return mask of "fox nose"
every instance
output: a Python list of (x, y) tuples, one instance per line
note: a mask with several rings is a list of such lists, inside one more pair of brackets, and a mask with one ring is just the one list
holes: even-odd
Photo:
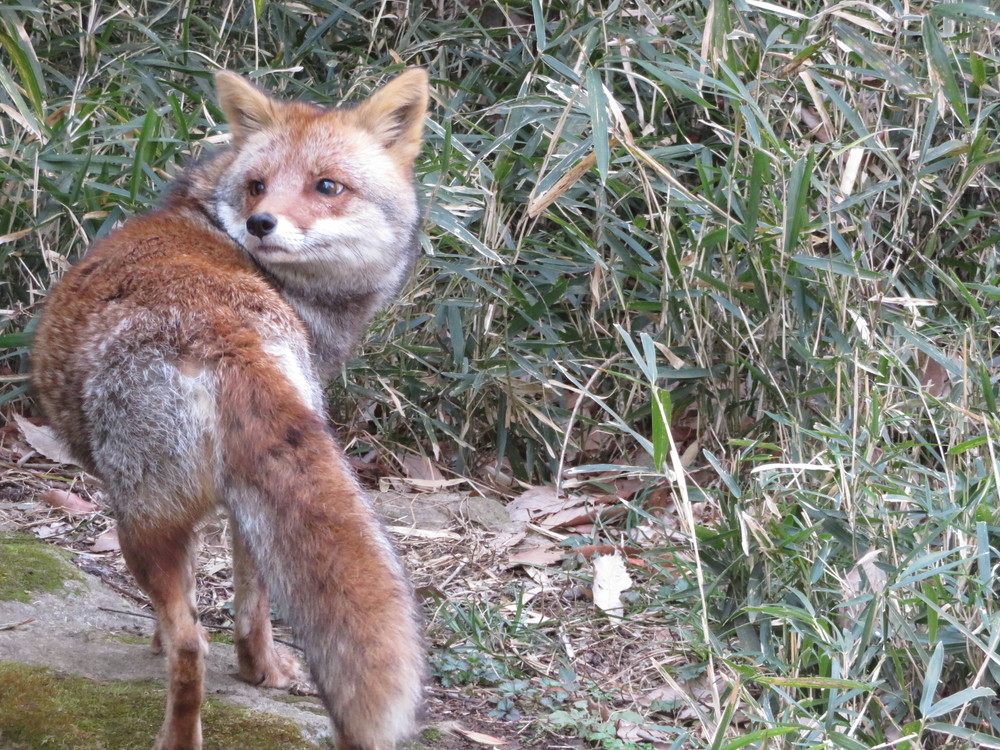
[(259, 238), (262, 238), (274, 231), (277, 226), (277, 219), (272, 215), (268, 213), (258, 213), (252, 215), (247, 219), (246, 226), (249, 233)]

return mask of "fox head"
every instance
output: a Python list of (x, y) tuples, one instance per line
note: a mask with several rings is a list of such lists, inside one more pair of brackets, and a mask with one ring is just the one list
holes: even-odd
[(428, 99), (428, 75), (422, 68), (408, 69), (357, 106), (329, 109), (303, 102), (277, 100), (234, 73), (223, 71), (215, 75), (219, 103), (230, 125), (234, 152), (214, 187), (214, 214), (226, 231), (262, 268), (289, 283), (324, 278), (334, 292), (340, 282), (356, 291), (399, 285), (408, 271), (414, 254), (419, 210), (413, 180), (413, 163), (419, 151)]

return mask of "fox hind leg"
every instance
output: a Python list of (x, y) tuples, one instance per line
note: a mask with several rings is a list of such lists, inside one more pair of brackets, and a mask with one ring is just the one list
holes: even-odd
[[(159, 655), (164, 653), (164, 648), (163, 637), (161, 633), (161, 625), (159, 619), (157, 619), (151, 642), (151, 649), (153, 653)], [(189, 563), (191, 580), (196, 582), (197, 576), (197, 564), (196, 553), (198, 541), (196, 537), (189, 546)], [(189, 605), (192, 612), (196, 612), (197, 608), (195, 585), (189, 587)]]
[(286, 688), (303, 682), (303, 674), (297, 659), (290, 651), (275, 644), (271, 625), (269, 599), (257, 564), (246, 545), (241, 532), (234, 521), (230, 525), (233, 544), (233, 564), (235, 611), (235, 643), (239, 666), (240, 677), (251, 684), (274, 688)]
[(149, 597), (157, 614), (157, 631), (162, 646), (167, 653), (169, 682), (166, 717), (152, 750), (200, 750), (202, 743), (200, 714), (205, 668), (204, 658), (207, 651), (207, 638), (194, 606), (194, 579), (191, 561), (197, 536), (192, 526), (176, 527), (167, 531), (162, 528), (144, 530), (120, 521), (121, 546), (127, 565), (141, 587)]

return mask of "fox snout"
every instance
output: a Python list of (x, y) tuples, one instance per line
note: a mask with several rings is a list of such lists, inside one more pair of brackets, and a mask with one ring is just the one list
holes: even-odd
[(248, 218), (246, 222), (247, 231), (252, 235), (257, 237), (262, 238), (271, 233), (277, 228), (278, 222), (277, 218), (269, 213), (255, 213)]

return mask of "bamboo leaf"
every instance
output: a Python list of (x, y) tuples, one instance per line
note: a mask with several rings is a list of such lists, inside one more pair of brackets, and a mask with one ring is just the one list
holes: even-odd
[(934, 702), (934, 698), (939, 685), (944, 659), (944, 645), (942, 641), (938, 641), (931, 657), (927, 664), (924, 676), (919, 706), (922, 716), (930, 717)]
[(0, 21), (0, 45), (6, 52), (12, 62), (31, 104), (38, 123), (44, 122), (44, 81), (39, 63), (22, 24), (4, 17)]
[(989, 688), (981, 687), (979, 688), (966, 688), (937, 702), (925, 714), (925, 718), (936, 718), (952, 712), (976, 700), (983, 698), (991, 698), (995, 697), (994, 691)]
[(784, 233), (785, 253), (791, 255), (798, 246), (799, 236), (806, 222), (810, 195), (810, 184), (814, 162), (814, 153), (810, 148), (805, 155), (794, 163), (789, 177), (786, 201), (784, 207)]
[(588, 110), (590, 114), (594, 146), (597, 157), (598, 170), (602, 184), (607, 181), (610, 162), (610, 138), (606, 99), (600, 73), (596, 68), (589, 68), (586, 73), (585, 86), (588, 97)]
[(936, 85), (940, 99), (947, 103), (965, 127), (969, 127), (969, 116), (962, 92), (954, 71), (951, 58), (944, 45), (931, 15), (926, 15), (923, 20), (922, 29), (925, 50), (928, 58), (928, 68), (932, 83)]

